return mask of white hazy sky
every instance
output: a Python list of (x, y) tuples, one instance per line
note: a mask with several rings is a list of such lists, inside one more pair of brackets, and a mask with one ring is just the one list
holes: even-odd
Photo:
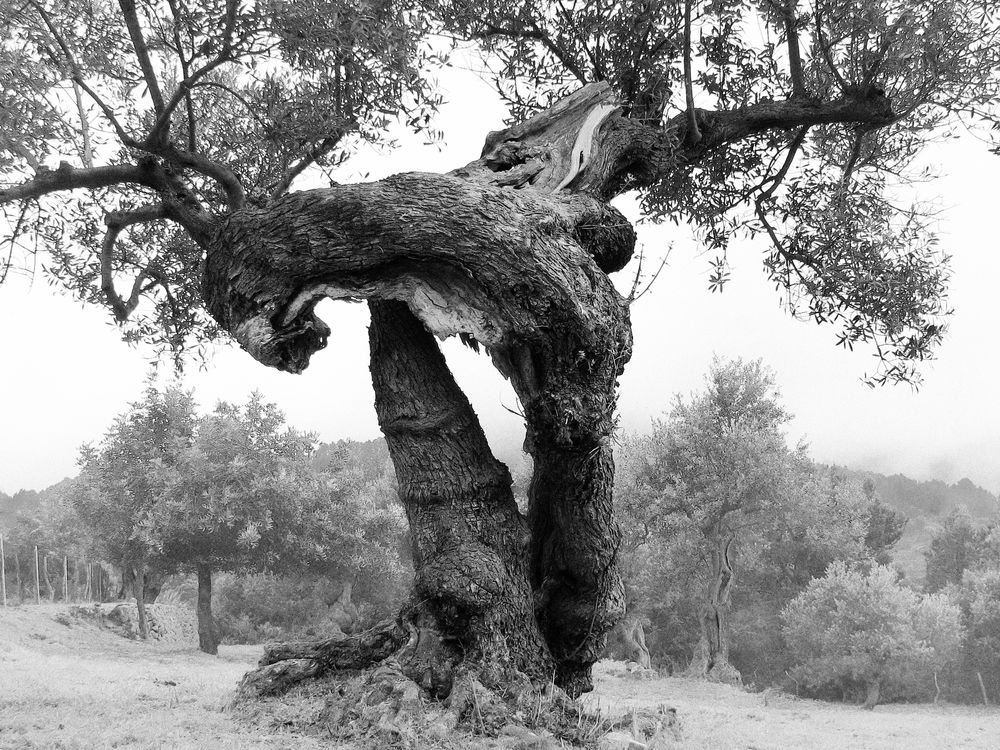
[[(997, 252), (996, 186), (1000, 178), (1000, 157), (991, 156), (985, 143), (965, 136), (931, 147), (930, 159), (942, 176), (922, 188), (925, 199), (940, 196), (942, 244), (953, 254), (952, 305), (956, 310), (938, 360), (923, 366), (925, 381), (918, 393), (905, 386), (870, 389), (860, 379), (874, 364), (869, 350), (850, 352), (835, 347), (835, 328), (793, 320), (780, 309), (780, 298), (763, 274), (761, 249), (744, 244), (731, 250), (732, 280), (722, 295), (708, 293), (708, 261), (684, 230), (671, 225), (638, 227), (651, 267), (673, 243), (668, 265), (651, 291), (633, 306), (634, 355), (621, 382), (620, 421), (627, 430), (642, 431), (669, 407), (674, 393), (698, 389), (713, 354), (763, 359), (776, 371), (787, 408), (796, 415), (788, 431), (791, 440), (806, 438), (816, 459), (886, 472), (953, 481), (965, 476), (995, 492), (1000, 491), (1000, 401), (997, 397), (998, 355), (994, 344), (1000, 327), (996, 290), (1000, 273), (1000, 256)], [(35, 279), (10, 278), (0, 290), (0, 491), (40, 489), (74, 473), (78, 448), (83, 442), (98, 440), (113, 418), (141, 395), (149, 353), (123, 344), (104, 310), (88, 308), (53, 291), (39, 274)], [(303, 375), (291, 375), (264, 368), (239, 349), (219, 347), (206, 370), (189, 372), (185, 382), (205, 409), (220, 399), (242, 401), (255, 388), (280, 405), (294, 426), (318, 432), (322, 440), (378, 436), (368, 371), (367, 307), (326, 301), (318, 312), (334, 328), (327, 349), (317, 354)], [(445, 171), (477, 158), (487, 131), (500, 128), (505, 111), (488, 85), (468, 71), (442, 72), (442, 88), (452, 94), (438, 121), (448, 141), (440, 150), (403, 137), (403, 148), (385, 154), (365, 154), (348, 162), (338, 180), (375, 179), (401, 171)], [(520, 442), (524, 425), (503, 407), (516, 407), (513, 393), (484, 356), (450, 341), (443, 348), (496, 447)], [(619, 274), (619, 287), (628, 288), (634, 264)], [(632, 218), (639, 218), (634, 204), (625, 199), (618, 205)]]

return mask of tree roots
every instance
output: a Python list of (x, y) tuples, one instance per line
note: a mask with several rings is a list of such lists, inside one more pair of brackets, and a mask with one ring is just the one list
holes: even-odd
[[(428, 679), (429, 662), (446, 654), (447, 648), (418, 648), (422, 635), (400, 621), (386, 621), (364, 633), (311, 643), (279, 644), (268, 646), (259, 667), (245, 675), (234, 703), (248, 713), (270, 714), (269, 723), (366, 747), (421, 748), (454, 738), (457, 731), (501, 739), (501, 745), (513, 748), (554, 748), (563, 746), (620, 747), (652, 748), (668, 746), (679, 734), (675, 711), (664, 706), (615, 717), (586, 709), (553, 683), (538, 684), (521, 672), (506, 673), (499, 681), (494, 667), (445, 660), (439, 667), (450, 672), (445, 693), (440, 680)], [(260, 701), (298, 687), (293, 700)], [(608, 740), (617, 738), (626, 744), (608, 744)], [(273, 715), (293, 711), (292, 717)]]

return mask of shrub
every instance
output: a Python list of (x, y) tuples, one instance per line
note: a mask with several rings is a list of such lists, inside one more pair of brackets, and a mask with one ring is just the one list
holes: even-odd
[(865, 689), (865, 708), (872, 708), (881, 698), (922, 697), (931, 689), (933, 671), (943, 668), (956, 657), (962, 633), (959, 610), (943, 597), (920, 597), (912, 591), (899, 585), (894, 572), (882, 566), (873, 566), (869, 572), (850, 569), (842, 563), (834, 563), (823, 578), (813, 580), (804, 592), (791, 601), (782, 614), (784, 637), (797, 663), (791, 675), (817, 694), (826, 695), (839, 689), (843, 696)]

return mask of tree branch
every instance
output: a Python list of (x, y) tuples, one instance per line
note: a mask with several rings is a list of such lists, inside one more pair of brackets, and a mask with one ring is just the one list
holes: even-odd
[(246, 196), (244, 188), (234, 172), (228, 167), (211, 160), (202, 155), (178, 149), (173, 144), (169, 143), (153, 151), (180, 166), (186, 167), (215, 180), (220, 186), (225, 194), (228, 207), (234, 211), (246, 205)]
[(80, 169), (72, 166), (66, 162), (62, 162), (56, 170), (43, 169), (36, 174), (35, 178), (16, 186), (0, 190), (0, 205), (13, 202), (33, 199), (55, 192), (79, 189), (95, 189), (124, 184), (135, 184), (159, 190), (163, 183), (147, 165), (115, 165)]
[(37, 11), (46, 27), (65, 57), (70, 68), (72, 81), (88, 94), (109, 121), (123, 145), (134, 148), (138, 146), (137, 142), (126, 132), (113, 111), (93, 89), (85, 82), (80, 68), (67, 42), (60, 33), (49, 15), (42, 5), (35, 0), (28, 0), (29, 4)]
[[(176, 0), (167, 0), (170, 8), (173, 21), (172, 30), (174, 41), (183, 79), (187, 79), (190, 74), (189, 66), (190, 61), (184, 54), (183, 45), (180, 34), (180, 13)], [(188, 125), (188, 150), (194, 153), (197, 149), (196, 124), (190, 87), (188, 88), (184, 96)], [(194, 54), (192, 51), (192, 59)]]
[(73, 87), (77, 109), (81, 122), (81, 128), (83, 152), (83, 162), (85, 168), (93, 168), (93, 154), (90, 136), (90, 130), (89, 123), (84, 105), (79, 84), (73, 80)]
[[(207, 63), (183, 79), (178, 85), (177, 89), (171, 98), (161, 109), (157, 110), (158, 118), (146, 139), (146, 144), (154, 148), (158, 145), (162, 145), (169, 130), (170, 117), (179, 104), (189, 95), (192, 87), (202, 78), (223, 64), (232, 60), (232, 38), (235, 28), (238, 0), (227, 0), (226, 23), (223, 33), (223, 44), (216, 56)], [(124, 2), (133, 0), (119, 0)]]
[(542, 29), (536, 20), (532, 18), (531, 23), (539, 40), (545, 45), (566, 68), (576, 78), (583, 84), (588, 83), (587, 77), (585, 73), (573, 59), (568, 52), (554, 42), (549, 34)]
[(105, 217), (105, 223), (107, 227), (100, 254), (101, 280), (101, 288), (111, 307), (118, 322), (126, 321), (138, 304), (147, 274), (146, 270), (141, 271), (135, 280), (128, 300), (124, 302), (115, 289), (113, 280), (112, 253), (118, 237), (125, 228), (140, 223), (146, 223), (167, 218), (168, 212), (163, 204), (156, 204), (125, 212), (110, 212)]
[(823, 37), (821, 15), (819, 3), (815, 10), (816, 43), (820, 50), (824, 60), (842, 92), (848, 91), (850, 87), (837, 68), (832, 57), (831, 52), (832, 43), (826, 42)]
[(787, 0), (781, 10), (784, 20), (789, 58), (789, 65), (793, 97), (806, 97), (806, 90), (799, 41), (796, 12), (796, 0)]
[(341, 139), (342, 135), (338, 134), (324, 139), (293, 165), (287, 169), (285, 173), (269, 195), (272, 200), (287, 192), (295, 178), (301, 174), (305, 169), (331, 151)]
[(119, 0), (119, 5), (123, 13), (127, 29), (129, 33), (139, 66), (144, 78), (156, 113), (160, 115), (164, 110), (164, 103), (158, 80), (155, 74), (138, 17), (135, 0)]
[(684, 52), (683, 61), (686, 107), (687, 129), (685, 143), (697, 144), (701, 139), (697, 121), (697, 115), (694, 105), (692, 63), (692, 43), (691, 39), (692, 13), (692, 0), (685, 0), (684, 35)]

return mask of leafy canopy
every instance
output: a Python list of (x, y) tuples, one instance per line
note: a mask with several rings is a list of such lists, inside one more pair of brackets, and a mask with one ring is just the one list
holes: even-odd
[(242, 407), (220, 402), (212, 413), (198, 417), (192, 395), (174, 386), (161, 392), (151, 386), (143, 399), (116, 421), (99, 445), (86, 447), (81, 455), (82, 470), (71, 495), (80, 518), (90, 528), (109, 559), (124, 563), (142, 562), (164, 570), (189, 569), (202, 565), (214, 570), (286, 572), (305, 568), (350, 579), (364, 573), (395, 572), (400, 565), (398, 545), (403, 520), (382, 479), (363, 476), (345, 456), (321, 469), (315, 463), (316, 437), (285, 427), (283, 413), (256, 393)]
[(865, 684), (874, 681), (898, 680), (922, 664), (938, 668), (957, 655), (962, 636), (959, 610), (941, 595), (928, 595), (922, 598), (897, 583), (894, 572), (876, 565), (867, 573), (835, 562), (823, 578), (814, 580), (809, 587), (786, 607), (783, 613), (785, 639), (798, 661), (797, 674), (811, 687), (855, 681)]
[[(996, 125), (1000, 82), (1000, 20), (990, 4), (972, 0), (618, 0), (598, 3), (581, 0), (270, 0), (262, 3), (233, 0), (4, 0), (0, 5), (0, 69), (4, 77), (0, 116), (0, 204), (8, 208), (10, 246), (48, 252), (44, 267), (54, 279), (84, 299), (109, 305), (130, 340), (149, 339), (177, 350), (220, 333), (201, 309), (197, 268), (214, 219), (249, 203), (263, 205), (281, 197), (305, 169), (335, 166), (358, 141), (385, 143), (390, 122), (427, 131), (438, 99), (426, 76), (455, 46), (473, 44), (518, 120), (587, 81), (609, 81), (622, 103), (619, 131), (633, 138), (609, 195), (638, 188), (647, 219), (691, 222), (715, 254), (710, 285), (721, 290), (729, 277), (728, 254), (732, 238), (749, 236), (765, 242), (764, 266), (793, 313), (840, 326), (840, 344), (872, 343), (882, 364), (873, 381), (915, 380), (915, 363), (932, 355), (946, 319), (947, 256), (937, 246), (930, 214), (912, 190), (923, 147), (962, 123)], [(52, 199), (52, 192), (86, 188), (83, 197)]]

